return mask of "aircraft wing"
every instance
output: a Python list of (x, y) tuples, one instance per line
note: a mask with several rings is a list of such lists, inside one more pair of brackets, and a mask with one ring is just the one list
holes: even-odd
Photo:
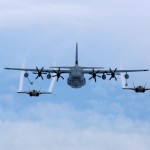
[(121, 89), (132, 90), (136, 90), (133, 88), (123, 88)]
[(28, 94), (28, 92), (18, 92), (16, 93), (23, 94)]
[(53, 94), (50, 92), (40, 92), (40, 94)]
[(150, 88), (146, 88), (145, 90), (150, 90)]
[[(96, 68), (96, 67), (93, 68), (89, 67), (90, 68), (86, 67), (84, 68), (83, 66), (83, 71), (86, 75), (87, 74), (93, 73), (93, 70), (94, 68), (97, 73), (98, 74), (109, 74), (113, 72), (118, 73), (124, 73), (131, 72), (135, 72), (150, 71), (147, 69), (131, 70), (101, 70), (97, 68), (101, 68), (100, 67)], [(42, 69), (42, 73), (55, 73), (59, 70), (60, 73), (70, 73), (70, 68), (72, 67), (51, 67), (55, 69)], [(29, 72), (27, 71), (32, 72), (37, 72), (37, 69), (21, 68), (5, 68), (3, 69), (12, 70), (24, 71)]]
[[(94, 70), (96, 73), (97, 71), (97, 74), (111, 74), (113, 72), (118, 73), (122, 73), (133, 72), (137, 72), (150, 71), (148, 69), (144, 69), (134, 70), (96, 70), (98, 69)], [(87, 74), (93, 73), (93, 71), (93, 70), (84, 70), (83, 72)]]
[[(56, 73), (58, 70), (60, 68), (60, 73), (70, 73), (70, 67), (68, 67), (65, 69), (61, 69), (61, 67), (56, 67), (54, 68), (59, 68), (55, 70), (56, 69), (42, 69), (42, 73)], [(3, 69), (12, 70), (20, 71), (24, 71), (29, 72), (27, 71), (32, 72), (37, 72), (37, 69), (23, 68), (5, 68)], [(63, 66), (62, 68), (64, 68)]]

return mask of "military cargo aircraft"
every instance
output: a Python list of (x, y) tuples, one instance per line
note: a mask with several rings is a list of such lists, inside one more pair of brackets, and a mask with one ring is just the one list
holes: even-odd
[[(37, 75), (36, 79), (40, 77), (43, 79), (43, 74), (47, 74), (47, 79), (49, 79), (52, 77), (57, 77), (57, 80), (58, 82), (59, 78), (65, 79), (64, 78), (62, 75), (63, 74), (69, 74), (68, 81), (67, 79), (67, 84), (73, 88), (80, 88), (86, 84), (85, 74), (88, 74), (92, 76), (89, 79), (89, 80), (94, 79), (96, 83), (97, 76), (98, 78), (102, 78), (104, 80), (106, 79), (106, 75), (110, 75), (109, 81), (110, 80), (114, 78), (117, 81), (116, 75), (120, 75), (120, 73), (125, 73), (125, 79), (129, 79), (129, 75), (128, 72), (135, 72), (148, 71), (147, 69), (133, 70), (118, 70), (117, 68), (114, 70), (113, 70), (110, 68), (109, 70), (105, 70), (101, 67), (85, 67), (79, 66), (78, 57), (78, 45), (76, 42), (76, 49), (75, 62), (75, 66), (62, 66), (50, 67), (50, 69), (44, 69), (44, 66), (42, 69), (38, 69), (38, 67), (35, 68), (37, 69), (19, 68), (4, 68), (10, 70), (14, 70), (25, 71), (24, 77), (28, 78), (29, 75), (28, 72), (32, 72), (33, 74), (37, 74)], [(56, 74), (52, 76), (51, 73), (55, 73)], [(101, 73), (101, 77), (100, 75)]]
[(36, 96), (37, 97), (41, 94), (53, 94), (50, 92), (42, 92), (35, 90), (31, 90), (30, 92), (30, 90), (27, 92), (18, 92), (16, 93), (23, 94), (29, 94), (29, 96)]

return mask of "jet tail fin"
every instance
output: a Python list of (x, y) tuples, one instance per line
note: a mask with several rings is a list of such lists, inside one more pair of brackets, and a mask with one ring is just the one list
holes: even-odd
[(75, 65), (78, 66), (78, 43), (76, 43), (76, 54), (75, 61)]
[(147, 83), (146, 81), (144, 88), (146, 88)]

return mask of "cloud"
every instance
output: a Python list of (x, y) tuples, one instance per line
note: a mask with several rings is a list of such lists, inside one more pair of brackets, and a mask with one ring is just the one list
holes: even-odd
[[(74, 108), (67, 104), (52, 104), (46, 105), (40, 104), (33, 106), (25, 111), (23, 115), (30, 115), (24, 120), (21, 116), (21, 120), (16, 119), (11, 121), (10, 120), (0, 121), (1, 134), (0, 135), (0, 149), (4, 149), (6, 150), (11, 148), (12, 150), (27, 149), (38, 149), (36, 150), (45, 149), (60, 149), (64, 150), (75, 149), (84, 150), (82, 149), (92, 150), (90, 149), (96, 150), (101, 149), (105, 150), (118, 149), (127, 150), (125, 149), (131, 150), (135, 149), (140, 150), (148, 150), (150, 145), (149, 123), (146, 123), (132, 120), (122, 116), (105, 116), (97, 114), (93, 111), (78, 111), (74, 109)], [(39, 120), (29, 119), (30, 117), (36, 118), (40, 118)]]
[[(145, 0), (143, 1), (121, 1), (117, 0), (113, 1), (79, 1), (69, 2), (65, 0), (59, 1), (21, 1), (18, 0), (14, 1), (1, 1), (0, 14), (1, 26), (0, 31), (2, 36), (0, 42), (1, 48), (1, 65), (5, 65), (5, 67), (18, 67), (28, 52), (28, 61), (26, 66), (34, 68), (40, 66), (47, 68), (52, 64), (55, 58), (57, 58), (57, 64), (64, 65), (70, 65), (74, 64), (74, 58), (75, 42), (79, 42), (79, 50), (80, 64), (88, 66), (104, 66), (106, 69), (119, 67), (120, 63), (118, 59), (122, 56), (122, 69), (145, 69), (148, 65), (145, 59), (149, 52), (149, 20), (146, 19), (149, 17), (149, 2)], [(120, 86), (118, 86), (118, 82), (110, 81), (99, 81), (91, 87), (87, 77), (87, 85), (79, 90), (72, 89), (66, 84), (67, 80), (58, 83), (56, 87), (56, 94), (48, 96), (43, 95), (38, 98), (32, 98), (27, 95), (17, 95), (15, 85), (18, 84), (18, 72), (7, 72), (5, 69), (1, 74), (2, 93), (0, 99), (0, 149), (10, 150), (25, 149), (45, 149), (60, 150), (67, 149), (71, 150), (78, 149), (96, 150), (100, 149), (107, 150), (128, 150), (132, 149), (143, 150), (148, 150), (150, 146), (149, 119), (149, 92), (139, 96), (134, 93), (122, 91)], [(144, 73), (138, 74), (133, 75), (129, 81), (144, 82), (149, 78), (149, 74)], [(43, 86), (48, 87), (49, 82), (44, 77)], [(33, 81), (36, 76), (30, 76)], [(41, 80), (36, 81), (41, 83)]]
[[(57, 129), (55, 128), (51, 129), (47, 126), (44, 126), (40, 124), (36, 123), (33, 124), (32, 122), (16, 123), (12, 123), (10, 127), (9, 122), (6, 123), (0, 125), (0, 126), (3, 132), (3, 138), (0, 138), (0, 148), (3, 149), (7, 150), (11, 147), (12, 150), (18, 150), (21, 148), (22, 150), (27, 149), (32, 150), (30, 149), (35, 149), (39, 150), (44, 149), (44, 150), (51, 149), (58, 149), (67, 150), (71, 149), (73, 150), (78, 149), (80, 150), (85, 149), (89, 150), (94, 149), (92, 150), (104, 149), (102, 150), (118, 149), (127, 150), (125, 149), (131, 150), (135, 149), (140, 150), (148, 150), (149, 146), (149, 137), (148, 135), (132, 134), (120, 134), (116, 133), (116, 134), (104, 132), (104, 133), (97, 131), (93, 131), (89, 129), (79, 130), (70, 130), (72, 131), (67, 130)], [(9, 136), (7, 136), (8, 134), (9, 132)]]
[[(138, 24), (137, 23), (135, 27), (134, 21), (139, 21), (137, 20), (142, 19), (147, 22), (146, 16), (147, 18), (149, 13), (149, 8), (146, 6), (150, 3), (146, 0), (143, 2), (138, 1), (135, 5), (135, 0), (129, 1), (123, 1), (121, 2), (117, 0), (112, 3), (111, 1), (107, 2), (100, 2), (96, 1), (92, 2), (88, 1), (89, 2), (83, 1), (84, 2), (79, 1), (73, 2), (63, 1), (65, 2), (59, 1), (46, 1), (42, 2), (38, 1), (17, 1), (12, 3), (11, 1), (2, 2), (0, 20), (1, 18), (1, 27), (18, 27), (22, 26), (23, 27), (37, 25), (37, 24), (41, 26), (46, 25), (46, 24), (55, 26), (60, 24), (60, 23), (65, 25), (69, 27), (70, 25), (86, 27), (106, 28), (110, 26), (110, 21), (112, 28), (125, 29), (131, 28), (132, 31), (134, 25), (134, 28), (139, 28), (143, 23)], [(126, 21), (126, 28), (124, 28), (124, 24)], [(128, 5), (129, 2), (132, 5)]]

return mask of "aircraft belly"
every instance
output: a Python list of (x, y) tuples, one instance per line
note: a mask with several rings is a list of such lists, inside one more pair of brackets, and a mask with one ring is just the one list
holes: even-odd
[(80, 79), (78, 80), (73, 80), (68, 78), (68, 82), (67, 80), (68, 85), (69, 85), (73, 88), (80, 88), (86, 84), (85, 79), (81, 80)]

